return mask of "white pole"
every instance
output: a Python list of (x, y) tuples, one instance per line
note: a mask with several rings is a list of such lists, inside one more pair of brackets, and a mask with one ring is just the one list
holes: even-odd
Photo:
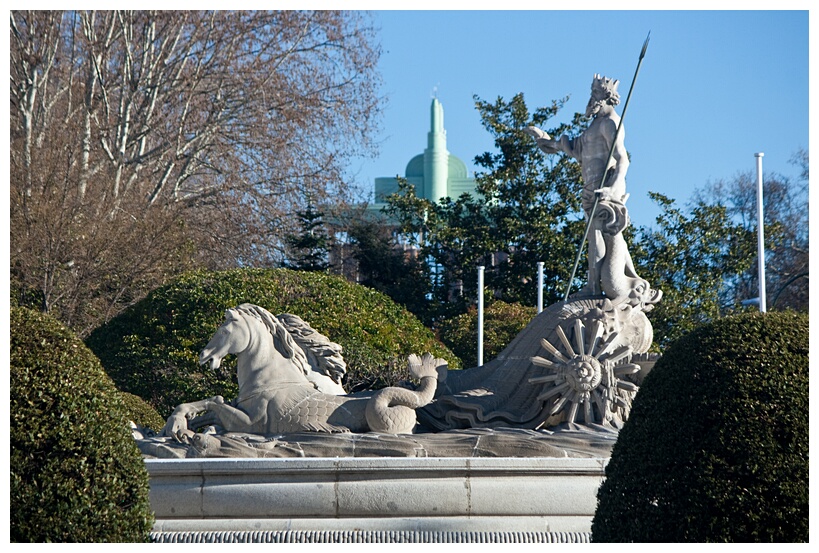
[(543, 272), (544, 268), (544, 262), (537, 262), (538, 282), (537, 307), (537, 313), (541, 313), (543, 310), (543, 282), (544, 276)]
[(764, 241), (763, 192), (762, 159), (765, 153), (754, 153), (757, 161), (757, 177), (758, 185), (757, 194), (758, 216), (758, 241), (759, 291), (759, 309), (762, 313), (766, 312), (765, 272)]
[(477, 365), (482, 367), (483, 363), (484, 316), (484, 266), (478, 266), (478, 333), (477, 356)]

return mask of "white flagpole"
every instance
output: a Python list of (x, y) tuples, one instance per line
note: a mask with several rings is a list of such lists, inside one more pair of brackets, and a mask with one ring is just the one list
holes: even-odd
[(478, 266), (478, 333), (477, 356), (477, 365), (482, 367), (483, 363), (484, 316), (484, 266)]
[(764, 227), (763, 188), (762, 165), (763, 152), (755, 153), (757, 164), (757, 182), (758, 186), (757, 191), (758, 221), (758, 250), (759, 312), (766, 313), (765, 255), (764, 250)]

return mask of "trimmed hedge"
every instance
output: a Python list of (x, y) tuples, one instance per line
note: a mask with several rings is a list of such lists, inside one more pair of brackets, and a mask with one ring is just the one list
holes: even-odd
[(10, 315), (10, 442), (10, 533), (12, 542), (118, 542), (149, 541), (153, 520), (148, 497), (148, 475), (140, 453), (131, 435), (125, 409), (118, 391), (95, 357), (73, 333), (51, 317), (25, 308), (12, 308)]
[(148, 428), (158, 433), (165, 426), (165, 421), (153, 407), (143, 399), (137, 395), (126, 392), (120, 392), (120, 396), (124, 404), (127, 418), (138, 426), (144, 428)]
[(598, 505), (591, 529), (594, 542), (800, 542), (808, 540), (808, 412), (808, 315), (775, 311), (767, 314), (745, 314), (721, 319), (701, 327), (672, 344), (643, 382), (628, 420), (615, 445), (606, 472), (606, 479), (598, 493)]
[(151, 293), (147, 297), (92, 333), (85, 341), (121, 389), (144, 398), (166, 417), (177, 404), (217, 395), (232, 399), (237, 393), (235, 358), (231, 355), (217, 372), (198, 365), (198, 355), (223, 320), (225, 310), (246, 302), (257, 304), (276, 314), (287, 312), (300, 316), (318, 331), (342, 346), (347, 368), (346, 389), (381, 388), (409, 377), (403, 359), (411, 353), (430, 352), (449, 361), (451, 367), (458, 368), (458, 360), (417, 318), (383, 294), (334, 275), (278, 269), (236, 269), (217, 272), (200, 271), (184, 275)]
[[(537, 313), (536, 308), (515, 303), (508, 303), (498, 300), (486, 307), (484, 315), (484, 363), (492, 360), (528, 325)], [(477, 365), (477, 310), (473, 305), (468, 312), (441, 322), (438, 327), (439, 335), (443, 343), (453, 351), (462, 361), (464, 367), (473, 367)]]

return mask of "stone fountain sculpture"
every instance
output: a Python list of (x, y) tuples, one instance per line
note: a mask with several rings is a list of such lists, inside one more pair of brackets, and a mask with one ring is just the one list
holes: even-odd
[(576, 294), (540, 313), (495, 360), (480, 367), (460, 372), (451, 372), (436, 394), (436, 401), (421, 410), (420, 419), (430, 427), (440, 430), (459, 428), (496, 427), (549, 428), (566, 423), (619, 429), (628, 416), (641, 369), (651, 367), (655, 356), (647, 355), (654, 335), (646, 314), (661, 298), (662, 293), (637, 275), (622, 232), (630, 224), (626, 207), (625, 178), (629, 163), (620, 119), (614, 108), (619, 102), (618, 81), (595, 74), (585, 116), (594, 118), (588, 128), (578, 137), (553, 139), (542, 130), (532, 127), (525, 129), (547, 154), (563, 152), (580, 161), (584, 184), (582, 202), (589, 227), (588, 284)]
[[(217, 369), (225, 355), (236, 354), (239, 396), (229, 404), (220, 396), (177, 406), (161, 433), (184, 442), (196, 437), (187, 423), (199, 413), (207, 410), (215, 418), (214, 422), (228, 431), (265, 435), (310, 431), (329, 432), (382, 432), (392, 434), (410, 434), (416, 425), (415, 409), (429, 403), (433, 397), (440, 368), (445, 369), (446, 363), (427, 354), (422, 358), (412, 354), (409, 360), (409, 371), (422, 382), (418, 390), (390, 387), (378, 391), (344, 395), (336, 393), (337, 382), (330, 380), (330, 394), (320, 389), (327, 385), (328, 376), (316, 373), (301, 345), (294, 340), (290, 328), (279, 319), (293, 320), (294, 315), (274, 316), (262, 307), (249, 304), (243, 304), (227, 311), (225, 320), (200, 354), (200, 363)], [(320, 335), (299, 319), (311, 341), (300, 340), (302, 345), (317, 342), (314, 347), (307, 348), (313, 358), (320, 358), (321, 346), (330, 346), (331, 359), (340, 353), (340, 349), (317, 339)]]
[[(584, 449), (589, 456), (601, 456), (627, 418), (641, 378), (658, 356), (648, 352), (654, 334), (646, 314), (663, 296), (637, 274), (622, 233), (629, 223), (625, 179), (629, 163), (621, 121), (614, 108), (619, 102), (618, 81), (595, 74), (586, 113), (593, 120), (581, 136), (553, 138), (534, 126), (526, 129), (545, 153), (564, 152), (580, 161), (584, 183), (582, 202), (588, 224), (589, 248), (588, 283), (582, 290), (538, 314), (496, 359), (482, 366), (460, 371), (447, 371), (446, 363), (427, 354), (408, 358), (409, 373), (421, 380), (416, 389), (393, 387), (373, 392), (346, 395), (340, 382), (346, 368), (339, 347), (293, 314), (274, 316), (259, 306), (245, 304), (226, 312), (226, 320), (200, 355), (200, 362), (217, 368), (223, 356), (233, 352), (238, 358), (239, 397), (229, 403), (218, 397), (180, 405), (169, 418), (161, 434), (167, 439), (190, 446), (186, 456), (283, 456), (326, 455), (350, 450), (331, 436), (377, 432), (378, 443), (367, 442), (369, 454), (429, 455), (432, 450), (448, 456), (474, 456), (479, 441), (491, 456), (515, 456), (525, 449), (533, 456), (571, 456)], [(195, 427), (209, 422), (218, 426), (219, 433), (194, 433)], [(589, 433), (605, 436), (602, 442), (588, 439)], [(520, 439), (535, 440), (524, 447), (518, 447)], [(144, 453), (155, 454), (156, 449), (142, 447)], [(441, 445), (446, 433), (449, 446)], [(578, 430), (586, 436), (578, 441)]]

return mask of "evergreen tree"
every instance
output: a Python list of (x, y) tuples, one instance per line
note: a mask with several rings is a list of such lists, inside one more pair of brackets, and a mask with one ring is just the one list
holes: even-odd
[[(579, 163), (565, 156), (546, 156), (539, 149), (532, 138), (521, 130), (529, 126), (542, 126), (561, 109), (566, 99), (555, 101), (547, 108), (540, 108), (530, 115), (521, 93), (508, 102), (499, 97), (493, 104), (475, 98), (483, 125), (493, 136), (498, 153), (484, 153), (476, 158), (476, 163), (486, 171), (477, 175), (478, 190), (488, 201), (486, 205), (489, 219), (493, 222), (492, 232), (495, 251), (500, 253), (496, 264), (488, 270), (487, 282), (497, 296), (506, 301), (534, 305), (537, 294), (535, 283), (537, 262), (544, 261), (544, 301), (547, 305), (562, 299), (571, 271), (571, 264), (583, 233), (584, 220), (580, 206), (582, 183)], [(548, 131), (553, 136), (580, 133), (585, 122), (577, 113), (572, 125), (561, 125)]]
[(629, 239), (631, 254), (639, 275), (650, 283), (652, 287), (663, 291), (663, 298), (648, 315), (654, 329), (654, 341), (662, 347), (700, 325), (711, 321), (738, 307), (734, 302), (726, 300), (726, 291), (730, 283), (750, 267), (756, 254), (756, 239), (755, 234), (732, 220), (724, 206), (699, 201), (686, 213), (676, 205), (675, 201), (661, 194), (650, 192), (650, 196), (662, 209), (655, 227), (639, 227)]
[(297, 270), (325, 272), (329, 267), (328, 254), (330, 239), (325, 229), (322, 212), (316, 209), (312, 202), (308, 202), (305, 208), (296, 212), (300, 229), (300, 234), (292, 234), (287, 237), (286, 241), (290, 249), (290, 260), (287, 267)]
[(431, 286), (430, 276), (424, 263), (411, 251), (407, 251), (394, 235), (391, 227), (386, 221), (364, 218), (351, 225), (348, 231), (349, 240), (354, 247), (352, 254), (358, 265), (358, 283), (382, 292), (417, 316), (423, 321), (430, 324), (434, 317), (430, 310), (430, 303), (427, 299)]

